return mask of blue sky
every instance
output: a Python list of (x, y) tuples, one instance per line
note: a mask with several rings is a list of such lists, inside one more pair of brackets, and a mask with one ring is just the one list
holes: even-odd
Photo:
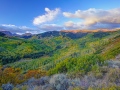
[(119, 28), (120, 26), (120, 0), (0, 0), (0, 30), (7, 30), (13, 32), (11, 33), (16, 33), (20, 34), (29, 32), (32, 33), (40, 33), (46, 31), (58, 30), (69, 29), (88, 29), (107, 28)]

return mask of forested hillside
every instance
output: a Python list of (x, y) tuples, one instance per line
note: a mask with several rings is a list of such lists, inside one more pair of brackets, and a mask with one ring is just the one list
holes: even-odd
[[(64, 31), (66, 32), (53, 31), (47, 32), (40, 34), (30, 36), (32, 37), (27, 38), (21, 37), (23, 38), (12, 36), (8, 36), (1, 32), (0, 35), (0, 66), (1, 64), (0, 71), (0, 85), (5, 84), (9, 82), (15, 85), (20, 84), (33, 77), (38, 78), (40, 78), (44, 76), (49, 76), (62, 73), (67, 75), (72, 78), (79, 77), (86, 75), (91, 72), (97, 72), (98, 75), (95, 76), (101, 77), (104, 73), (104, 70), (101, 75), (100, 71), (100, 67), (106, 66), (107, 64), (107, 60), (114, 59), (115, 59), (116, 56), (120, 54), (120, 30), (116, 30), (118, 31), (109, 31), (83, 32), (75, 32), (77, 33), (69, 32)], [(73, 89), (76, 90), (81, 90), (79, 89)], [(64, 89), (59, 89), (62, 90)], [(92, 90), (94, 89), (89, 89)]]

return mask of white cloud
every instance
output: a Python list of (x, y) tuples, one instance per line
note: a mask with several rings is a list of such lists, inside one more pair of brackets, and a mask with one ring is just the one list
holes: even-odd
[(111, 24), (109, 25), (116, 24), (120, 24), (120, 8), (118, 8), (110, 10), (105, 10), (99, 9), (91, 8), (87, 10), (78, 10), (74, 12), (76, 13), (64, 12), (63, 11), (63, 15), (68, 18), (76, 18), (85, 20), (82, 22), (83, 24), (88, 26), (100, 24)]
[(58, 31), (63, 29), (63, 26), (58, 25), (54, 24), (43, 24), (45, 25), (41, 25), (39, 28), (40, 30), (47, 31)]
[(67, 21), (69, 22), (65, 22), (64, 25), (65, 29), (84, 29), (89, 28), (87, 26), (80, 22), (75, 23), (72, 21)]
[(24, 26), (18, 26), (10, 24), (1, 24), (0, 27), (0, 31), (10, 31), (12, 33), (16, 33), (20, 34), (27, 33), (29, 32), (34, 34), (38, 33), (39, 30), (31, 28)]
[(44, 23), (47, 22), (54, 20), (58, 14), (59, 14), (60, 10), (61, 9), (57, 8), (54, 10), (50, 10), (49, 8), (45, 8), (46, 13), (43, 15), (38, 16), (34, 18), (33, 23), (35, 25), (39, 25)]
[(1, 24), (1, 26), (10, 27), (17, 27), (15, 25), (9, 24)]
[(74, 26), (74, 22), (72, 21), (67, 21), (69, 22), (66, 22), (63, 24), (67, 27), (73, 27)]

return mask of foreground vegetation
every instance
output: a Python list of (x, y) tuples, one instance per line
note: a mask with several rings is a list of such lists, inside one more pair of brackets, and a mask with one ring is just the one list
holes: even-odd
[[(2, 86), (3, 90), (13, 90), (11, 89), (16, 90), (119, 90), (120, 88), (120, 69), (116, 68), (117, 69), (113, 68), (109, 68), (106, 66), (102, 67), (98, 67), (97, 69), (93, 69), (92, 71), (85, 75), (82, 75), (78, 73), (74, 74), (56, 74), (52, 76), (46, 76), (36, 79), (36, 76), (34, 79), (33, 77), (25, 81), (21, 84), (13, 85), (15, 84), (6, 83), (8, 84), (3, 84)], [(15, 79), (10, 79), (13, 80)]]

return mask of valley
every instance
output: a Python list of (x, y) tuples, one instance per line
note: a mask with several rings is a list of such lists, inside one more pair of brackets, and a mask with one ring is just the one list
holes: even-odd
[[(97, 80), (93, 82), (99, 82), (102, 84), (103, 80), (105, 79), (105, 83), (109, 85), (107, 86), (108, 87), (101, 86), (103, 85), (97, 87), (102, 88), (102, 87), (107, 88), (109, 87), (112, 88), (116, 88), (119, 86), (120, 82), (114, 80), (120, 80), (119, 73), (120, 68), (109, 67), (109, 65), (107, 64), (114, 63), (110, 61), (111, 59), (115, 59), (116, 56), (120, 54), (120, 30), (116, 30), (110, 31), (108, 30), (82, 31), (79, 30), (74, 32), (70, 30), (67, 31), (51, 31), (39, 34), (33, 35), (29, 34), (32, 36), (26, 38), (26, 36), (22, 37), (16, 36), (9, 36), (6, 34), (2, 32), (0, 32), (0, 66), (1, 64), (0, 71), (0, 85), (3, 86), (2, 84), (12, 83), (15, 87), (18, 83), (20, 86), (20, 88), (23, 88), (25, 81), (28, 86), (25, 86), (29, 88), (29, 86), (28, 82), (34, 77), (33, 82), (35, 83), (40, 78), (42, 78), (49, 77), (47, 80), (54, 78), (59, 78), (61, 79), (62, 77), (66, 79), (64, 82), (68, 83), (67, 80), (72, 80), (71, 82), (75, 81), (75, 77), (81, 79), (73, 83), (75, 83), (75, 88), (83, 88), (82, 90), (87, 89), (92, 90), (94, 90), (97, 86), (89, 87), (94, 84), (86, 85), (80, 84), (80, 82), (84, 82), (81, 80), (89, 80), (88, 78), (92, 77)], [(69, 86), (64, 86), (69, 90), (80, 90), (82, 89), (68, 89), (70, 85), (69, 83)], [(108, 76), (108, 74), (112, 75), (114, 73), (118, 75), (118, 77), (110, 76)], [(36, 88), (41, 86), (42, 87), (46, 85), (47, 84), (41, 85), (36, 86)], [(106, 78), (109, 78), (112, 77), (112, 81), (109, 81)], [(56, 89), (59, 90), (67, 90), (65, 89)], [(51, 84), (49, 85), (52, 85), (50, 81), (47, 81)], [(86, 81), (87, 84), (87, 82), (91, 82), (93, 81)], [(57, 85), (55, 87), (51, 86), (51, 88), (56, 87)], [(112, 82), (112, 86), (109, 84), (111, 84)], [(114, 86), (113, 84), (114, 82), (115, 84)], [(73, 88), (72, 84), (71, 88)], [(43, 90), (47, 90), (49, 89), (45, 89)], [(109, 61), (111, 62), (107, 63)], [(79, 83), (79, 85), (76, 84)], [(54, 83), (55, 85), (55, 80)], [(21, 85), (24, 84), (23, 86)], [(94, 89), (89, 89), (92, 88)]]

